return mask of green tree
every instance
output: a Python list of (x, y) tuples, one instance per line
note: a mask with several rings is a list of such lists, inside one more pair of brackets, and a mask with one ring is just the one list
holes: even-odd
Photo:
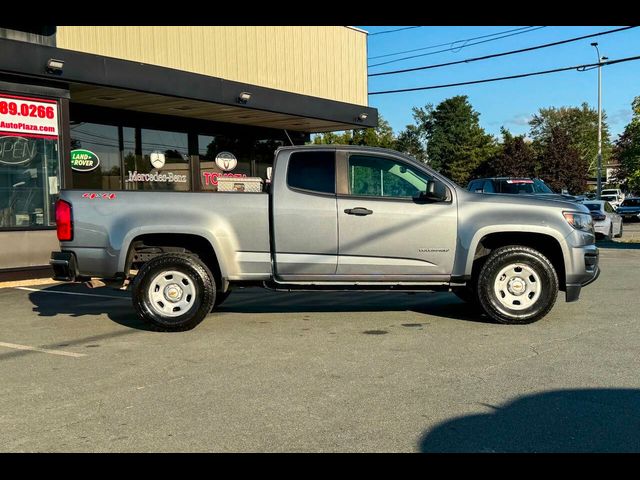
[[(557, 126), (569, 133), (570, 145), (576, 149), (581, 159), (586, 161), (589, 175), (595, 176), (597, 167), (598, 135), (598, 114), (596, 109), (590, 108), (586, 102), (579, 107), (541, 108), (538, 113), (533, 116), (529, 123), (531, 128), (530, 135), (534, 142), (534, 146), (540, 151), (544, 150), (550, 138), (552, 129)], [(603, 111), (602, 126), (602, 138), (603, 166), (611, 155), (612, 148), (608, 126), (606, 122), (606, 115)]]
[(570, 133), (559, 125), (551, 127), (548, 139), (545, 144), (539, 160), (540, 176), (554, 191), (559, 192), (566, 188), (572, 194), (583, 193), (586, 188), (586, 182), (587, 160), (581, 156), (577, 149), (573, 145)]
[(618, 139), (613, 150), (613, 158), (621, 165), (615, 173), (616, 177), (627, 190), (635, 192), (640, 192), (640, 96), (636, 96), (632, 103), (633, 116), (630, 122), (625, 128), (623, 132)]
[(316, 135), (313, 140), (313, 144), (333, 144), (370, 146), (393, 149), (395, 148), (396, 140), (392, 129), (389, 123), (379, 114), (378, 121), (378, 126), (374, 128), (368, 128), (348, 130), (341, 133), (328, 132)]
[(429, 165), (452, 179), (460, 185), (466, 185), (480, 165), (487, 161), (495, 155), (497, 145), (493, 137), (485, 133), (479, 124), (479, 113), (475, 111), (469, 102), (467, 96), (456, 96), (442, 101), (435, 109), (430, 103), (423, 108), (413, 108), (414, 119), (418, 122), (417, 128), (422, 131), (427, 142), (426, 152)]
[(491, 160), (480, 166), (477, 176), (487, 176), (532, 177), (536, 176), (537, 170), (537, 160), (536, 153), (531, 142), (523, 135), (514, 136), (511, 132), (503, 127), (501, 130), (502, 140), (497, 153)]
[(424, 139), (424, 133), (420, 127), (414, 124), (410, 124), (405, 127), (405, 129), (398, 134), (396, 142), (395, 149), (401, 152), (411, 156), (421, 162), (426, 163), (428, 161)]
[(339, 134), (334, 132), (328, 132), (316, 134), (313, 139), (313, 144), (347, 144), (347, 133), (346, 131)]

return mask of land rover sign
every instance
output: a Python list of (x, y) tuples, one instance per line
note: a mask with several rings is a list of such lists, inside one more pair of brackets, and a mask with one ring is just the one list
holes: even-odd
[(81, 149), (71, 150), (71, 168), (76, 171), (80, 171), (84, 172), (91, 171), (95, 169), (99, 166), (100, 161), (98, 156), (93, 152), (87, 150)]

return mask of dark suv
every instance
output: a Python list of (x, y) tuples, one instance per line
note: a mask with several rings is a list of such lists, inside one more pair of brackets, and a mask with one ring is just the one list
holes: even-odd
[(472, 180), (469, 184), (467, 190), (472, 192), (479, 193), (516, 194), (522, 194), (535, 195), (539, 197), (557, 200), (576, 201), (580, 201), (581, 198), (566, 194), (561, 194), (553, 192), (541, 179), (535, 178), (496, 177), (494, 178), (485, 178)]
[(624, 220), (640, 220), (640, 197), (627, 197), (616, 210), (617, 213), (622, 216)]

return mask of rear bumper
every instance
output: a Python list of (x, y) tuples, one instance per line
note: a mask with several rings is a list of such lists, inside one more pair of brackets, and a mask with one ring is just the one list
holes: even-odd
[(605, 236), (609, 234), (609, 230), (611, 227), (611, 223), (603, 222), (597, 222), (599, 223), (594, 223), (594, 231), (598, 234)]
[(53, 279), (61, 281), (68, 281), (75, 282), (78, 276), (77, 261), (74, 253), (70, 252), (51, 252), (51, 258), (49, 263), (52, 267), (54, 272)]

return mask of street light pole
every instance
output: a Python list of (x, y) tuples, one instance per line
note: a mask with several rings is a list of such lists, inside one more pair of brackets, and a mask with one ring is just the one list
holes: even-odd
[(602, 113), (601, 96), (602, 91), (601, 86), (602, 72), (601, 74), (602, 65), (602, 61), (608, 59), (605, 57), (601, 57), (599, 51), (597, 42), (595, 42), (590, 45), (595, 47), (597, 52), (599, 66), (598, 64), (598, 144), (597, 167), (597, 199), (601, 200), (602, 184)]

